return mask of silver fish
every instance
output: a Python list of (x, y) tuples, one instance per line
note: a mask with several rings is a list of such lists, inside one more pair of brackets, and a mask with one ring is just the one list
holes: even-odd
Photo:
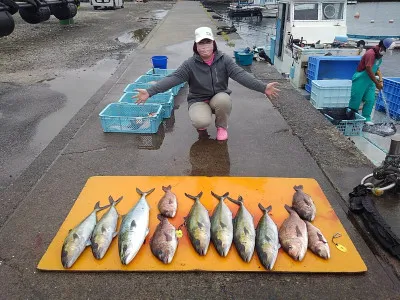
[(99, 202), (97, 202), (93, 210), (90, 215), (89, 215), (75, 227), (70, 230), (63, 244), (61, 254), (61, 258), (62, 264), (64, 268), (70, 268), (76, 261), (86, 247), (90, 245), (90, 239), (93, 231), (95, 227), (97, 221), (97, 217), (96, 213), (110, 206), (100, 207)]
[(292, 207), (303, 220), (312, 221), (314, 220), (316, 213), (316, 208), (314, 203), (311, 197), (307, 194), (303, 192), (303, 187), (304, 186), (300, 185), (298, 186), (294, 186), (295, 191), (296, 191), (293, 196), (292, 203)]
[(228, 197), (230, 201), (240, 206), (240, 207), (233, 221), (234, 234), (233, 239), (236, 248), (238, 252), (242, 259), (246, 262), (250, 262), (254, 252), (255, 244), (255, 231), (253, 217), (245, 207), (243, 201), (243, 197), (239, 196), (238, 200), (234, 200)]
[(93, 255), (97, 259), (102, 259), (106, 253), (113, 239), (117, 234), (116, 230), (119, 216), (117, 211), (115, 207), (124, 197), (120, 197), (115, 203), (113, 199), (110, 195), (109, 200), (111, 207), (102, 217), (98, 222), (95, 227), (92, 234), (91, 239), (91, 246)]
[(210, 227), (211, 227), (209, 215), (207, 209), (201, 204), (200, 199), (203, 193), (201, 192), (196, 196), (192, 196), (185, 193), (185, 196), (195, 201), (195, 202), (192, 206), (188, 216), (186, 218), (186, 226), (190, 240), (193, 246), (199, 255), (204, 256), (206, 255), (209, 247), (211, 233), (210, 232)]
[(256, 231), (256, 251), (259, 258), (264, 267), (269, 270), (272, 270), (277, 259), (278, 251), (280, 247), (278, 235), (278, 229), (275, 223), (268, 214), (272, 209), (272, 205), (265, 208), (259, 203), (258, 206), (262, 210), (263, 214), (257, 226)]
[(313, 225), (309, 222), (306, 221), (307, 230), (308, 234), (308, 248), (315, 254), (325, 259), (329, 259), (330, 257), (330, 248), (328, 243), (326, 239), (318, 228)]
[(228, 197), (229, 193), (225, 193), (223, 196), (219, 196), (212, 192), (211, 194), (220, 201), (214, 210), (213, 214), (211, 217), (211, 239), (220, 256), (226, 257), (231, 247), (233, 239), (233, 229), (232, 214), (229, 208), (223, 201)]
[(134, 207), (124, 216), (123, 216), (118, 237), (119, 256), (122, 264), (126, 265), (130, 263), (139, 251), (145, 240), (145, 239), (149, 232), (149, 214), (150, 208), (146, 200), (146, 196), (150, 194), (155, 190), (154, 188), (146, 192), (142, 192), (137, 187), (136, 190), (141, 197)]
[(295, 260), (302, 261), (306, 253), (308, 244), (308, 237), (306, 225), (305, 223), (293, 209), (289, 206), (285, 204), (285, 208), (288, 212), (290, 214), (288, 218), (284, 220), (284, 221), (279, 229), (279, 237), (280, 243), (285, 251)]
[(165, 193), (158, 203), (158, 208), (160, 212), (163, 216), (172, 218), (175, 216), (177, 209), (177, 200), (176, 196), (171, 190), (171, 185), (165, 187), (163, 185), (162, 189)]
[(161, 223), (158, 224), (153, 236), (150, 241), (150, 247), (153, 254), (155, 256), (161, 261), (165, 264), (170, 264), (175, 254), (178, 244), (178, 239), (176, 235), (176, 230), (174, 226), (170, 224), (167, 218), (160, 214), (157, 216)]

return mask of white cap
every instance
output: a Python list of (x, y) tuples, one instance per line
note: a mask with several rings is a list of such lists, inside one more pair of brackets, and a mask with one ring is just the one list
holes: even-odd
[(207, 27), (200, 27), (195, 30), (195, 42), (197, 43), (204, 39), (209, 39), (214, 41), (214, 39), (213, 34), (211, 28)]

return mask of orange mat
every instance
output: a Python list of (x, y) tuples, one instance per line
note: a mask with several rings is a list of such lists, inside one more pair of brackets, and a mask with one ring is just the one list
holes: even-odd
[[(173, 192), (178, 196), (178, 208), (177, 215), (169, 221), (177, 227), (183, 223), (183, 219), (188, 213), (194, 202), (183, 195), (185, 192), (192, 195), (196, 195), (203, 190), (201, 201), (211, 214), (219, 201), (211, 195), (210, 190), (219, 195), (229, 192), (231, 197), (237, 199), (238, 195), (242, 196), (247, 209), (252, 213), (256, 227), (262, 214), (258, 206), (259, 201), (265, 206), (272, 205), (271, 217), (279, 227), (288, 216), (283, 204), (290, 205), (294, 191), (293, 186), (303, 184), (305, 192), (313, 197), (317, 210), (317, 214), (313, 224), (320, 229), (328, 241), (331, 249), (331, 257), (328, 261), (318, 257), (308, 250), (304, 259), (300, 262), (295, 261), (286, 254), (281, 247), (273, 272), (365, 272), (367, 268), (319, 185), (314, 179), (305, 178), (231, 177), (125, 176), (90, 177), (64, 222), (39, 263), (37, 269), (44, 270), (77, 271), (188, 271), (192, 270), (213, 271), (266, 271), (260, 262), (255, 251), (252, 259), (248, 264), (242, 261), (233, 244), (228, 256), (224, 258), (219, 256), (211, 242), (209, 250), (206, 256), (199, 256), (192, 247), (185, 228), (183, 228), (183, 237), (179, 239), (179, 244), (172, 263), (168, 265), (163, 264), (151, 253), (149, 241), (158, 223), (157, 216), (158, 212), (157, 203), (164, 193), (160, 187), (171, 185)], [(98, 200), (102, 206), (108, 204), (108, 196), (112, 195), (114, 199), (124, 196), (123, 200), (116, 207), (121, 215), (126, 214), (131, 207), (137, 202), (140, 197), (136, 192), (136, 187), (144, 191), (156, 188), (154, 192), (147, 197), (150, 208), (150, 231), (145, 243), (137, 255), (128, 266), (122, 265), (119, 258), (117, 236), (113, 241), (105, 257), (99, 261), (93, 257), (90, 247), (86, 248), (73, 266), (69, 270), (64, 269), (61, 263), (61, 248), (68, 231), (86, 217), (92, 210)], [(347, 252), (342, 252), (337, 249), (331, 240), (332, 236), (338, 232), (343, 236), (335, 241), (347, 247)], [(236, 205), (225, 199), (225, 201), (235, 217), (238, 208)], [(106, 210), (97, 213), (99, 219)]]

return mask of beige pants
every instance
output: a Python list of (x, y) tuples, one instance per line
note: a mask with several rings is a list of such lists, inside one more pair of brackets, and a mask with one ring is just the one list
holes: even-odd
[(200, 129), (207, 128), (212, 122), (212, 114), (215, 113), (215, 123), (216, 127), (228, 128), (228, 119), (230, 115), (232, 107), (231, 97), (226, 93), (221, 92), (212, 97), (209, 103), (203, 102), (197, 102), (192, 104), (189, 108), (189, 116), (193, 125), (196, 129)]

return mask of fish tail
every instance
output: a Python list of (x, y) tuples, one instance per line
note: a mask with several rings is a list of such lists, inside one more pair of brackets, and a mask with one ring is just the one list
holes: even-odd
[(286, 204), (284, 206), (286, 210), (287, 210), (289, 214), (293, 213), (294, 211), (292, 207)]
[(260, 203), (258, 203), (258, 208), (259, 206), (260, 210), (264, 212), (265, 214), (272, 210), (272, 206), (271, 205), (266, 208)]
[(170, 191), (172, 189), (171, 185), (170, 185), (166, 187), (162, 186), (162, 190), (165, 192)]
[(295, 191), (299, 191), (303, 190), (303, 185), (297, 185), (299, 186), (295, 186), (293, 187)]
[(114, 202), (114, 206), (116, 206), (120, 201), (121, 203), (121, 201), (123, 198), (123, 196), (122, 196), (115, 201)]
[(211, 191), (211, 193), (214, 197), (220, 201), (222, 201), (228, 197), (229, 193), (230, 192), (226, 192), (224, 195), (220, 196)]
[(189, 194), (185, 193), (185, 196), (189, 198), (190, 199), (194, 200), (195, 201), (201, 198), (201, 197), (203, 193), (204, 192), (200, 192), (197, 196), (193, 196)]
[(107, 208), (111, 206), (111, 204), (101, 207), (100, 206), (100, 201), (98, 201), (95, 205), (94, 210), (96, 211), (100, 211)]
[(138, 188), (136, 188), (137, 193), (142, 196), (143, 195), (147, 196), (148, 195), (152, 193), (155, 189), (155, 188), (152, 189), (148, 191), (144, 192), (143, 192)]
[(235, 200), (229, 197), (227, 197), (227, 199), (235, 204), (239, 205), (243, 205), (243, 199), (240, 195), (238, 198), (238, 200)]

